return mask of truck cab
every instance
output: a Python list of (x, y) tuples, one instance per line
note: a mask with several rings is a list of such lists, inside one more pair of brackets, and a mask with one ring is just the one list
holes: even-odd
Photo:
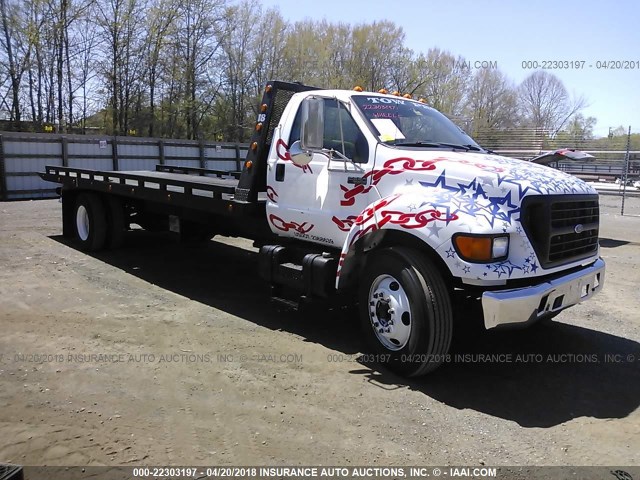
[[(446, 117), (421, 101), (382, 93), (336, 90), (301, 92), (293, 96), (276, 127), (267, 162), (267, 216), (272, 232), (282, 238), (319, 245), (329, 252), (340, 250), (335, 286), (337, 291), (359, 284), (363, 322), (373, 333), (381, 352), (401, 352), (410, 344), (415, 313), (413, 295), (425, 297), (442, 288), (448, 297), (455, 288), (466, 291), (481, 302), (485, 328), (526, 325), (555, 316), (558, 312), (595, 294), (604, 283), (604, 263), (599, 257), (597, 191), (577, 178), (542, 165), (498, 156), (485, 150)], [(406, 270), (393, 276), (370, 266), (379, 263), (405, 264)], [(414, 294), (412, 282), (443, 284)], [(435, 300), (446, 310), (453, 308), (448, 298)], [(434, 364), (445, 350), (430, 352)], [(434, 305), (421, 307), (421, 311), (438, 310)], [(399, 277), (416, 273), (410, 282)], [(447, 345), (449, 339), (434, 339)]]

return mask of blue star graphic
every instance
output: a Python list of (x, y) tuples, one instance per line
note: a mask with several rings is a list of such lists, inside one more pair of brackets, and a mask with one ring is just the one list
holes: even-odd
[[(490, 221), (490, 224), (493, 229), (495, 220), (501, 220), (511, 225), (513, 215), (519, 214), (521, 208), (511, 201), (511, 192), (509, 191), (504, 197), (489, 197), (490, 205), (489, 209), (493, 217)], [(502, 211), (504, 207), (506, 207), (506, 211)]]
[(427, 230), (429, 231), (429, 237), (434, 236), (437, 238), (439, 237), (439, 232), (442, 228), (443, 227), (439, 227), (434, 221), (431, 226), (426, 229)]
[(518, 266), (507, 260), (503, 262), (493, 265), (493, 272), (497, 274), (499, 279), (503, 275), (510, 277), (515, 269), (522, 270), (522, 268)]
[(447, 256), (447, 258), (453, 258), (455, 253), (455, 251), (454, 249), (450, 247), (446, 252)]

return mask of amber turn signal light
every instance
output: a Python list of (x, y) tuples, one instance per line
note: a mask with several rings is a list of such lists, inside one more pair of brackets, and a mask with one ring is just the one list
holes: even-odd
[(480, 235), (456, 234), (453, 239), (454, 246), (459, 256), (464, 260), (471, 262), (490, 262), (506, 258), (508, 254), (509, 237), (504, 235), (497, 236), (489, 235)]

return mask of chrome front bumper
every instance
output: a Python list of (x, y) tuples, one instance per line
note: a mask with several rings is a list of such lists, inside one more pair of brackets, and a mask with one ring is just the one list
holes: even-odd
[(534, 322), (541, 317), (561, 310), (586, 300), (599, 291), (604, 286), (605, 263), (600, 257), (596, 262), (576, 272), (533, 286), (508, 290), (485, 292), (482, 296), (482, 303), (485, 327), (489, 329), (502, 325), (516, 325)]

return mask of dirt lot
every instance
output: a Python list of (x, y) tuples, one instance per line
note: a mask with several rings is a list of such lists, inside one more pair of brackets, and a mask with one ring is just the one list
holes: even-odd
[[(602, 253), (608, 264), (606, 288), (591, 301), (562, 313), (552, 325), (516, 332), (479, 332), (458, 324), (453, 352), (475, 354), (466, 361), (453, 361), (429, 377), (410, 382), (357, 361), (361, 345), (357, 324), (346, 315), (319, 308), (305, 315), (277, 310), (268, 300), (268, 291), (255, 274), (255, 252), (246, 241), (224, 240), (196, 248), (181, 246), (169, 237), (132, 232), (124, 249), (92, 256), (73, 249), (60, 237), (60, 205), (56, 200), (0, 203), (0, 461), (31, 465), (213, 464), (294, 465), (640, 465), (640, 217), (619, 217), (619, 198), (606, 196), (602, 198)], [(480, 354), (501, 354), (511, 362), (480, 362)], [(640, 198), (627, 200), (627, 213), (640, 215)]]

